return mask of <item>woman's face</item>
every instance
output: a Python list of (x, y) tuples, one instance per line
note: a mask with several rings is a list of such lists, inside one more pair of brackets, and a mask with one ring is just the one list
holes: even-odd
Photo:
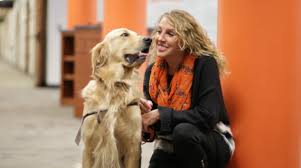
[(159, 23), (156, 34), (155, 35), (155, 39), (157, 52), (157, 56), (162, 57), (172, 57), (175, 55), (180, 54), (177, 52), (181, 52), (181, 50), (179, 46), (179, 39), (174, 28), (170, 23), (168, 19), (163, 17)]

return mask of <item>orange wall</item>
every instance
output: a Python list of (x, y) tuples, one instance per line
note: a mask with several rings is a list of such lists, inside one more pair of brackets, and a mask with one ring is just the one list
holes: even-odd
[(219, 0), (218, 45), (228, 60), (231, 73), (224, 81), (224, 86), (225, 98), (237, 143), (237, 149), (230, 168), (299, 168), (300, 156), (299, 152), (300, 148), (300, 125), (299, 127), (301, 107), (297, 102), (301, 100), (300, 93), (300, 83), (301, 73), (300, 67), (301, 61), (300, 56), (301, 38), (299, 32), (300, 31), (301, 7), (298, 0), (267, 0), (263, 1), (257, 0)]
[(88, 25), (95, 24), (96, 22), (96, 0), (68, 0), (68, 29), (72, 29), (74, 26), (79, 25)]
[(104, 0), (104, 22), (103, 27), (104, 25), (103, 33), (105, 34), (115, 28), (125, 27), (135, 31), (141, 34), (147, 35), (146, 34), (146, 0)]

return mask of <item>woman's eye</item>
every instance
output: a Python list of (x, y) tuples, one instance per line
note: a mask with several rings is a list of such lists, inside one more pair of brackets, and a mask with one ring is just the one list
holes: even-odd
[(169, 36), (174, 36), (176, 34), (172, 33), (168, 33)]
[(129, 33), (125, 33), (127, 32), (121, 34), (122, 37), (126, 37), (129, 36)]

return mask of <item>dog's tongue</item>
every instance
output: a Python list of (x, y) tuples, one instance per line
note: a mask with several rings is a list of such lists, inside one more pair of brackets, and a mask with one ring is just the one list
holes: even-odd
[(139, 53), (139, 57), (147, 57), (148, 55), (148, 53), (140, 52)]

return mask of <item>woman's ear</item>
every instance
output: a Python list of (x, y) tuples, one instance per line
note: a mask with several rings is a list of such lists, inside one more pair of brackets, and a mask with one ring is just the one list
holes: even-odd
[(92, 76), (95, 77), (95, 72), (96, 74), (98, 70), (106, 64), (108, 60), (109, 52), (108, 45), (105, 44), (105, 42), (100, 42), (102, 43), (98, 43), (91, 51), (92, 57), (91, 56), (92, 66)]

